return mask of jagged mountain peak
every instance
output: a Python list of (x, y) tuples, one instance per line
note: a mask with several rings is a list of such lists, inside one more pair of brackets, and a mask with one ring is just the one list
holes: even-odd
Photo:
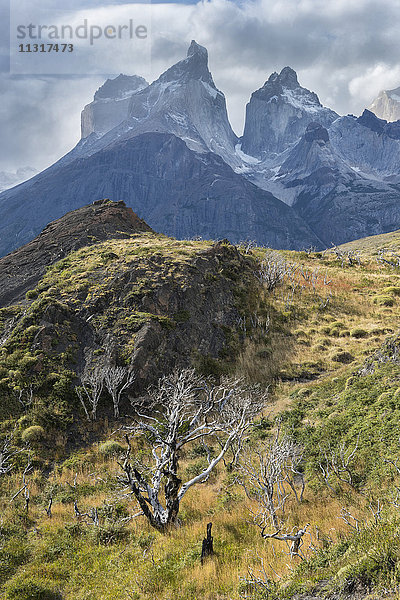
[(143, 77), (135, 75), (129, 76), (122, 73), (115, 78), (107, 79), (105, 82), (95, 93), (94, 100), (107, 99), (114, 99), (123, 97), (128, 94), (131, 94), (147, 86), (148, 82)]
[(283, 68), (279, 74), (276, 72), (272, 73), (268, 80), (264, 85), (280, 83), (279, 84), (286, 87), (292, 87), (292, 88), (301, 86), (299, 85), (297, 74), (295, 70), (288, 66)]
[(253, 93), (252, 97), (268, 100), (281, 101), (289, 103), (299, 103), (306, 105), (311, 105), (322, 106), (317, 95), (300, 85), (296, 71), (288, 66), (283, 68), (279, 74), (276, 72), (272, 73), (268, 79), (261, 88)]
[(199, 44), (194, 40), (192, 40), (187, 52), (187, 57), (189, 57), (193, 56), (197, 54), (204, 58), (207, 62), (208, 60), (208, 53), (207, 49)]
[(308, 125), (312, 122), (317, 121), (323, 126), (328, 127), (338, 116), (335, 112), (323, 106), (318, 98), (317, 94), (303, 87), (299, 83), (296, 72), (290, 67), (284, 67), (280, 73), (273, 73), (261, 88), (253, 93), (246, 110), (246, 120), (242, 144), (242, 148), (245, 153), (262, 160), (272, 153), (278, 154), (286, 150), (304, 134)]
[[(126, 113), (113, 128), (101, 137), (93, 137), (85, 141), (77, 150), (80, 156), (88, 156), (112, 144), (149, 132), (171, 133), (184, 140), (189, 148), (202, 153), (210, 151), (222, 156), (229, 164), (240, 162), (235, 153), (235, 146), (238, 140), (229, 123), (224, 95), (216, 87), (208, 67), (208, 51), (193, 39), (187, 52), (187, 57), (175, 64), (149, 85), (131, 95)], [(114, 112), (123, 101), (118, 99), (113, 107)]]
[(130, 76), (122, 74), (113, 79), (107, 79), (103, 85), (96, 91), (93, 102), (85, 106), (81, 116), (81, 129), (82, 139), (86, 139), (92, 134), (102, 136), (119, 124), (127, 117), (131, 95), (149, 86), (148, 82), (142, 77), (134, 75)]
[(184, 83), (192, 79), (202, 81), (210, 85), (216, 89), (213, 79), (208, 67), (208, 53), (206, 48), (198, 44), (196, 41), (192, 40), (192, 41), (187, 52), (187, 57), (171, 67), (161, 75), (157, 81), (162, 83), (175, 82)]

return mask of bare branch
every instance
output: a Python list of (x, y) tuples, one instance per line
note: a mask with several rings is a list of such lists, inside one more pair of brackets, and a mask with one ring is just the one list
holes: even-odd
[(104, 382), (113, 402), (114, 412), (114, 416), (118, 419), (120, 415), (119, 408), (122, 394), (127, 388), (131, 387), (135, 379), (136, 375), (134, 372), (125, 367), (108, 367), (103, 370), (104, 376)]
[[(219, 385), (214, 385), (198, 377), (193, 370), (187, 369), (162, 378), (155, 389), (150, 390), (148, 401), (138, 412), (136, 422), (132, 427), (128, 428), (128, 449), (124, 462), (119, 464), (124, 474), (119, 479), (121, 484), (132, 491), (142, 511), (152, 526), (162, 532), (172, 524), (177, 522), (180, 502), (190, 488), (207, 480), (209, 476), (235, 442), (241, 449), (246, 432), (254, 417), (262, 408), (265, 402), (266, 392), (257, 387), (245, 387), (241, 381), (224, 381)], [(220, 450), (214, 458), (208, 451), (208, 464), (201, 473), (185, 482), (179, 477), (179, 460), (182, 447), (197, 440), (204, 442), (208, 438), (213, 438), (220, 445)], [(133, 459), (130, 438), (142, 436), (149, 446), (148, 465)]]

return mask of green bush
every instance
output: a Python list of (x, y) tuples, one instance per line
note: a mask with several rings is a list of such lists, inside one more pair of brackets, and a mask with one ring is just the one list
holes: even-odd
[(383, 294), (389, 294), (397, 296), (400, 296), (400, 287), (396, 286), (390, 286), (388, 287), (387, 287), (382, 290)]
[(345, 364), (349, 364), (355, 360), (354, 356), (350, 353), (346, 351), (340, 351), (332, 355), (332, 357), (331, 357), (333, 361)]
[(374, 303), (380, 306), (383, 306), (390, 307), (394, 305), (394, 298), (390, 296), (379, 295), (374, 298)]
[(108, 458), (114, 457), (119, 455), (125, 452), (125, 448), (118, 442), (114, 440), (108, 440), (99, 445), (99, 453), (104, 456)]
[(123, 523), (106, 522), (105, 524), (99, 527), (95, 527), (90, 530), (89, 536), (94, 543), (107, 546), (113, 544), (118, 543), (129, 538), (129, 531), (127, 531)]
[(350, 332), (351, 337), (358, 338), (364, 338), (368, 336), (368, 332), (366, 330), (359, 328), (354, 328), (356, 329), (352, 329)]
[(24, 430), (21, 437), (23, 442), (27, 443), (31, 443), (35, 444), (41, 442), (45, 436), (45, 432), (43, 427), (37, 425), (33, 425)]

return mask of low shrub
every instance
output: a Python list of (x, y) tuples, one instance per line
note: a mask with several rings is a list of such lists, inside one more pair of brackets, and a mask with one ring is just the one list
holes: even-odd
[(43, 440), (45, 436), (45, 432), (42, 426), (37, 425), (33, 425), (25, 429), (22, 433), (22, 441), (26, 443), (31, 443), (35, 444), (39, 443)]
[(400, 296), (400, 287), (396, 286), (391, 286), (387, 287), (382, 290), (383, 294), (387, 295), (392, 294), (390, 295)]
[(374, 298), (374, 303), (380, 306), (392, 307), (394, 305), (395, 301), (393, 297), (389, 296), (379, 295)]
[(118, 456), (125, 452), (125, 448), (118, 442), (114, 440), (108, 440), (99, 445), (99, 451), (100, 454), (107, 458)]
[(345, 364), (349, 364), (355, 360), (354, 356), (349, 352), (345, 351), (341, 351), (336, 353), (331, 357), (333, 361)]
[(366, 330), (359, 328), (354, 328), (356, 329), (352, 329), (350, 332), (351, 337), (358, 338), (364, 338), (368, 336), (368, 332)]

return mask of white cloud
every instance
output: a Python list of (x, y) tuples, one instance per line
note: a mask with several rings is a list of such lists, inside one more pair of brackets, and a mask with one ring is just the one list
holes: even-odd
[(368, 68), (361, 74), (350, 80), (349, 85), (349, 90), (352, 97), (358, 101), (361, 100), (368, 104), (383, 89), (391, 89), (399, 87), (400, 83), (400, 64), (395, 67), (390, 67), (385, 64), (378, 64), (378, 65)]

